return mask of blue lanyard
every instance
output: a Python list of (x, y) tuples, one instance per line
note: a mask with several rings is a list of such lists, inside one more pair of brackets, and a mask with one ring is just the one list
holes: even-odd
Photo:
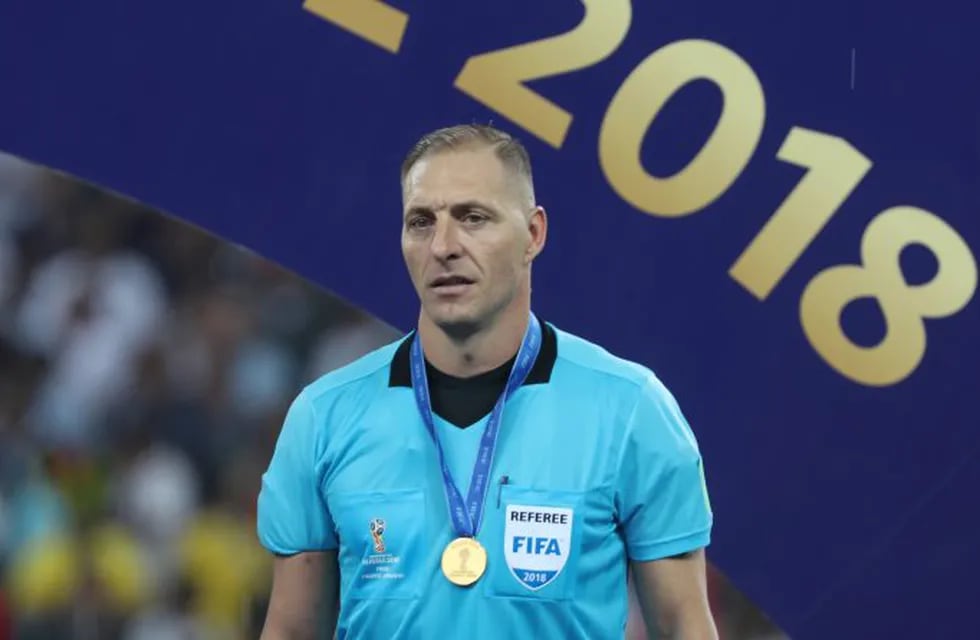
[(537, 357), (541, 344), (541, 327), (535, 316), (531, 314), (526, 333), (504, 390), (495, 404), (482, 439), (473, 471), (467, 498), (465, 504), (451, 474), (434, 423), (420, 339), (417, 332), (413, 341), (411, 353), (412, 382), (417, 404), (423, 420), (435, 445), (443, 477), (445, 492), (454, 527), (459, 536), (472, 537), (479, 531), (492, 463), (504, 407), (507, 400), (523, 384)]

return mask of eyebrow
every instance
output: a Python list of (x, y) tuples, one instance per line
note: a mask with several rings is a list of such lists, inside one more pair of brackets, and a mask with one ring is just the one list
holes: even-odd
[[(470, 199), (454, 203), (449, 206), (450, 214), (457, 214), (462, 211), (473, 209), (477, 209), (492, 214), (496, 214), (496, 209), (490, 205), (479, 200)], [(404, 218), (407, 218), (412, 215), (432, 215), (433, 211), (432, 207), (426, 204), (418, 204), (410, 207), (406, 210)]]

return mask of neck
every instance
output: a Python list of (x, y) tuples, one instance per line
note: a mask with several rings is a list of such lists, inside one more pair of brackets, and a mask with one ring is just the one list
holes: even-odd
[(504, 314), (489, 325), (464, 332), (438, 326), (422, 312), (418, 329), (423, 351), (428, 362), (441, 372), (457, 377), (471, 377), (497, 368), (515, 356), (519, 350), (528, 325), (530, 311), (529, 306), (515, 312)]

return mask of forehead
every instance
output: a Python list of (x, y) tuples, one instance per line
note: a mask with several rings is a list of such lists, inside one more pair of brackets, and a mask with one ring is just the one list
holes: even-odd
[(476, 198), (495, 200), (503, 196), (508, 188), (512, 188), (506, 168), (490, 147), (479, 147), (438, 151), (419, 160), (408, 173), (403, 184), (403, 195), (406, 203), (418, 204), (424, 202), (444, 201), (449, 202)]

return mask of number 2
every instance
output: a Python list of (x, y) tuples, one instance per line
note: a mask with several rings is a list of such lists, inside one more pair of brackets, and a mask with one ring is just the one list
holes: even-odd
[(600, 62), (617, 49), (625, 37), (631, 21), (631, 5), (629, 0), (581, 0), (585, 6), (585, 17), (573, 30), (557, 36), (473, 56), (466, 61), (454, 83), (455, 87), (510, 119), (554, 147), (561, 149), (572, 120), (572, 114), (522, 84), (529, 81), (582, 69)]

